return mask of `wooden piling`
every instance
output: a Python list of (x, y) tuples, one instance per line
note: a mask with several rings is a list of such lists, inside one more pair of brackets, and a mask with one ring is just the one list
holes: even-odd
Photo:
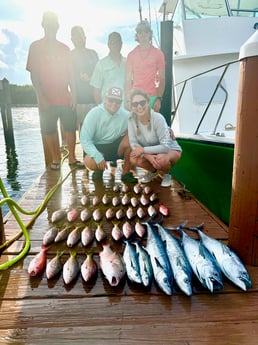
[(234, 164), (232, 186), (232, 190), (231, 209), (229, 231), (229, 246), (235, 250), (246, 264), (258, 266), (258, 98), (257, 94), (258, 90), (258, 31), (241, 47), (240, 56), (240, 72), (238, 98), (237, 123), (236, 137), (234, 157)]
[(11, 100), (9, 83), (7, 79), (2, 79), (4, 80), (0, 80), (0, 100), (1, 112), (3, 127), (6, 146), (14, 148), (15, 146), (14, 136), (13, 131), (12, 114), (11, 109)]

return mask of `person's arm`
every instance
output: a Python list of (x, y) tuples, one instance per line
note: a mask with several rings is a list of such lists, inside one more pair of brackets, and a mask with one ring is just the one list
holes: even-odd
[(87, 115), (84, 120), (80, 133), (80, 141), (84, 152), (93, 159), (95, 160), (96, 164), (99, 164), (102, 160), (103, 162), (104, 158), (102, 154), (98, 151), (92, 139), (94, 136), (97, 118), (98, 117), (94, 109), (96, 108), (93, 108)]
[(95, 103), (96, 105), (97, 103), (97, 105), (101, 103), (101, 89), (94, 87), (93, 88), (93, 95)]
[(165, 69), (163, 69), (158, 71), (159, 79), (159, 84), (156, 93), (157, 97), (156, 101), (154, 105), (154, 111), (158, 112), (160, 111), (162, 98), (165, 88)]

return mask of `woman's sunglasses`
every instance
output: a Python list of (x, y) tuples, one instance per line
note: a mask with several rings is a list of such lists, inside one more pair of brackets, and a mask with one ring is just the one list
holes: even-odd
[(138, 107), (139, 104), (141, 107), (142, 107), (146, 105), (147, 101), (148, 100), (142, 100), (138, 102), (136, 101), (131, 103), (132, 107), (134, 107), (134, 108)]

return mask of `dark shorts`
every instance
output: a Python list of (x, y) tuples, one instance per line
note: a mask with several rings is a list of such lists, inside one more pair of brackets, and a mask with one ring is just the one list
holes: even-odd
[(117, 159), (122, 158), (118, 156), (118, 148), (120, 144), (124, 137), (122, 136), (115, 141), (115, 142), (108, 144), (104, 144), (96, 145), (96, 148), (103, 154), (105, 161), (112, 161), (115, 163)]
[(76, 113), (71, 107), (65, 106), (51, 106), (47, 109), (39, 109), (40, 120), (41, 128), (43, 134), (50, 135), (55, 133), (57, 128), (57, 122), (59, 118), (63, 128), (64, 132), (71, 132), (76, 130)]

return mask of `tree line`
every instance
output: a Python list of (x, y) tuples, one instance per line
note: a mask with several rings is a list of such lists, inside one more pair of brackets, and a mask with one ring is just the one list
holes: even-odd
[(9, 85), (10, 89), (11, 103), (15, 106), (36, 106), (37, 104), (36, 94), (32, 85), (19, 85), (11, 84)]

